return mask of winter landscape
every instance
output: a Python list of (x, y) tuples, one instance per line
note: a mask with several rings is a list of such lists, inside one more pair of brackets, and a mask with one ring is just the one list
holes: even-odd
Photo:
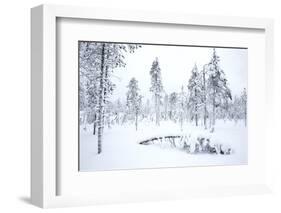
[(119, 43), (84, 41), (79, 41), (79, 158), (79, 171), (96, 171), (130, 169), (223, 165), (236, 165), (247, 164), (247, 65), (247, 48), (228, 48), (191, 46)]

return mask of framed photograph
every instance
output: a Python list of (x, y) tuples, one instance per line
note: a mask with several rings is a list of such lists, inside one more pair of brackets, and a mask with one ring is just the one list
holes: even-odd
[(272, 174), (270, 161), (271, 143), (273, 136), (271, 126), (273, 103), (271, 78), (273, 78), (273, 21), (268, 19), (204, 16), (198, 16), (183, 14), (168, 14), (134, 11), (112, 11), (94, 8), (42, 5), (31, 10), (32, 72), (32, 94), (31, 193), (32, 203), (41, 207), (51, 207), (123, 202), (137, 202), (147, 200), (159, 200), (218, 195), (249, 194), (270, 192)]

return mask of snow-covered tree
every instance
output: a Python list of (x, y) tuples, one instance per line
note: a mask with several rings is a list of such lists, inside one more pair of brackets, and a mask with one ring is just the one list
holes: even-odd
[(231, 116), (232, 118), (235, 122), (236, 124), (238, 121), (238, 120), (242, 119), (241, 112), (241, 99), (235, 95), (234, 98), (231, 109), (232, 116)]
[(208, 116), (207, 103), (207, 85), (206, 81), (207, 75), (208, 68), (207, 70), (208, 64), (205, 64), (203, 67), (202, 72), (201, 70), (202, 80), (202, 95), (203, 111), (203, 120), (204, 128), (207, 129), (207, 120)]
[(80, 108), (80, 112), (83, 112), (85, 125), (88, 123), (93, 123), (93, 134), (95, 134), (96, 128), (96, 118), (98, 99), (98, 79), (99, 73), (97, 67), (98, 61), (96, 45), (94, 42), (79, 42), (79, 67), (80, 77), (79, 88)]
[(168, 114), (169, 102), (169, 98), (168, 94), (165, 94), (164, 98), (163, 107), (164, 107), (163, 112), (164, 116), (163, 114), (164, 120), (166, 120), (168, 119)]
[(244, 88), (241, 96), (241, 104), (243, 116), (245, 122), (245, 126), (247, 126), (247, 93), (246, 88)]
[(169, 97), (169, 119), (173, 121), (176, 121), (176, 113), (178, 101), (178, 94), (175, 92), (174, 92), (170, 94)]
[(181, 89), (181, 91), (178, 96), (178, 118), (180, 123), (181, 131), (183, 130), (183, 123), (185, 118), (186, 106), (186, 96), (184, 90), (184, 86), (182, 86)]
[(125, 57), (125, 53), (128, 52), (133, 53), (138, 46), (139, 45), (133, 45), (129, 44), (127, 45), (123, 44), (111, 43), (97, 43), (98, 45), (97, 49), (99, 49), (100, 55), (100, 62), (99, 89), (99, 93), (98, 97), (99, 101), (98, 108), (98, 154), (102, 152), (103, 131), (104, 125), (104, 107), (108, 98), (108, 95), (113, 91), (112, 83), (110, 80), (111, 74), (115, 68), (120, 67), (125, 67), (126, 65), (125, 60), (124, 62)]
[(235, 95), (233, 98), (233, 100), (228, 102), (227, 118), (230, 120), (234, 120), (236, 124), (239, 120), (244, 120), (245, 126), (247, 126), (247, 93), (245, 88), (244, 88), (240, 96)]
[(122, 116), (124, 116), (125, 111), (125, 107), (122, 103), (120, 99), (117, 99), (117, 100), (114, 104), (112, 108), (112, 109), (114, 116), (114, 123), (118, 124), (118, 126), (121, 122), (122, 118)]
[(216, 119), (216, 108), (222, 106), (222, 104), (229, 99), (231, 100), (232, 98), (231, 92), (227, 84), (227, 80), (224, 72), (221, 68), (219, 62), (220, 62), (220, 58), (217, 54), (215, 49), (213, 49), (213, 54), (210, 62), (208, 65), (208, 70), (207, 89), (208, 93), (207, 96), (208, 97), (212, 112), (212, 121), (211, 123), (213, 127), (214, 127)]
[(156, 125), (160, 126), (160, 108), (161, 100), (163, 93), (163, 89), (162, 80), (161, 71), (158, 59), (157, 57), (153, 62), (150, 70), (151, 80), (151, 84), (150, 91), (152, 92), (155, 104), (155, 113)]
[[(98, 154), (102, 152), (102, 145), (103, 131), (105, 120), (105, 107), (108, 102), (108, 98), (112, 93), (114, 89), (114, 85), (111, 80), (112, 74), (115, 68), (120, 67), (126, 67), (125, 56), (127, 52), (131, 53), (135, 51), (140, 45), (111, 43), (89, 42), (80, 42), (79, 62), (80, 66), (80, 74), (85, 70), (92, 75), (94, 81), (90, 82), (90, 87), (87, 89), (92, 91), (93, 94), (88, 97), (91, 98), (95, 98), (95, 106), (92, 110), (96, 111), (97, 116), (98, 140)], [(89, 82), (92, 77), (86, 76), (86, 77)], [(106, 116), (107, 118), (110, 116)]]
[(195, 125), (198, 126), (199, 112), (202, 105), (202, 101), (203, 97), (202, 88), (203, 87), (202, 82), (202, 78), (199, 72), (196, 64), (195, 64), (192, 70), (192, 73), (188, 83), (189, 95), (189, 104), (188, 104), (190, 112), (191, 112), (191, 118), (195, 120)]
[(135, 125), (136, 131), (138, 128), (138, 117), (140, 113), (142, 101), (142, 97), (139, 93), (138, 81), (134, 78), (133, 77), (130, 81), (128, 87), (127, 85), (128, 90), (127, 95), (127, 106), (129, 113), (134, 115)]
[(144, 117), (149, 120), (151, 120), (151, 108), (150, 99), (146, 99), (146, 101), (143, 108)]
[(89, 77), (87, 82), (86, 85), (86, 93), (87, 103), (86, 107), (87, 106), (86, 110), (90, 120), (88, 120), (88, 123), (93, 123), (93, 132), (94, 136), (96, 133), (97, 115), (98, 100), (97, 87), (98, 86), (95, 81), (98, 80), (94, 77)]

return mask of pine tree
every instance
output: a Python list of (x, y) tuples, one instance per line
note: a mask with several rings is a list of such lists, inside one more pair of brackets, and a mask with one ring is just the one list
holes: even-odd
[(80, 111), (83, 111), (85, 117), (84, 122), (93, 123), (93, 134), (95, 134), (96, 126), (96, 118), (97, 108), (98, 98), (97, 100), (98, 94), (97, 90), (98, 84), (98, 77), (99, 73), (97, 67), (96, 67), (98, 59), (97, 48), (97, 44), (94, 42), (79, 42), (79, 70), (80, 74), (79, 91)]
[[(85, 74), (90, 86), (88, 88), (89, 99), (95, 98), (95, 108), (91, 110), (96, 111), (96, 115), (97, 121), (93, 124), (97, 123), (98, 135), (98, 153), (99, 155), (102, 151), (103, 131), (104, 127), (105, 119), (105, 107), (108, 103), (108, 98), (112, 93), (115, 86), (110, 79), (115, 68), (120, 67), (126, 67), (125, 58), (125, 53), (127, 52), (132, 53), (140, 46), (138, 45), (110, 43), (88, 42), (80, 42), (79, 62), (80, 68), (80, 73)], [(91, 82), (91, 75), (94, 76), (94, 81)], [(109, 118), (109, 114), (106, 117)], [(95, 133), (95, 126), (94, 131)]]
[(104, 71), (105, 63), (104, 61), (105, 57), (105, 43), (103, 43), (101, 49), (101, 58), (100, 69), (100, 73), (99, 80), (100, 78), (99, 87), (98, 93), (99, 91), (98, 98), (98, 138), (98, 153), (99, 155), (102, 151), (103, 130), (104, 126), (104, 98), (105, 92), (104, 94), (105, 88), (105, 84), (104, 86), (105, 80), (105, 69)]
[(207, 87), (206, 82), (207, 70), (208, 70), (207, 68), (208, 64), (207, 64), (203, 66), (203, 70), (201, 71), (202, 77), (202, 94), (203, 98), (202, 96), (203, 108), (203, 120), (204, 128), (207, 129), (207, 119), (208, 115), (207, 106)]
[(107, 104), (108, 95), (112, 93), (113, 90), (112, 83), (110, 80), (111, 74), (115, 68), (120, 67), (124, 67), (126, 66), (124, 53), (127, 52), (133, 53), (139, 46), (137, 45), (126, 45), (114, 43), (98, 43), (100, 47), (100, 73), (99, 77), (100, 81), (99, 86), (99, 93), (98, 98), (99, 96), (98, 119), (98, 153), (99, 155), (102, 151), (103, 132), (104, 126), (104, 119), (105, 115), (104, 108), (105, 104)]
[(156, 125), (160, 125), (160, 107), (163, 90), (162, 79), (161, 74), (161, 70), (159, 64), (158, 58), (157, 58), (153, 61), (152, 66), (150, 71), (151, 79), (151, 86), (150, 90), (153, 94), (153, 96), (155, 103), (155, 111)]
[(97, 79), (94, 77), (89, 77), (87, 82), (86, 85), (86, 89), (87, 109), (87, 113), (91, 119), (90, 118), (89, 123), (93, 123), (93, 133), (95, 136), (96, 132), (97, 116), (98, 98), (97, 84), (96, 81)]
[(231, 92), (227, 84), (227, 80), (224, 72), (221, 68), (219, 64), (220, 60), (219, 56), (217, 54), (215, 49), (213, 49), (213, 54), (210, 62), (208, 65), (208, 80), (207, 86), (209, 102), (210, 102), (212, 110), (212, 123), (211, 123), (213, 127), (215, 126), (216, 118), (216, 111), (217, 107), (221, 106), (224, 100), (225, 102), (227, 98), (228, 99), (232, 100)]
[(192, 70), (192, 74), (189, 80), (188, 86), (189, 92), (189, 108), (191, 112), (192, 116), (190, 117), (194, 118), (195, 121), (195, 125), (198, 126), (199, 112), (200, 109), (202, 104), (202, 95), (203, 97), (202, 88), (202, 79), (197, 67), (197, 65), (195, 64)]
[(127, 107), (129, 111), (129, 113), (133, 114), (135, 118), (135, 125), (136, 131), (138, 128), (138, 117), (140, 113), (142, 100), (142, 96), (139, 93), (138, 81), (134, 78), (132, 78), (129, 83), (128, 87), (127, 98)]

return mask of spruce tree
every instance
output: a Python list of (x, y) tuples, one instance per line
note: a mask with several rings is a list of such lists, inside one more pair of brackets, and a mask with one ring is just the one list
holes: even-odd
[(188, 86), (189, 92), (189, 108), (191, 112), (191, 118), (195, 120), (195, 125), (198, 126), (199, 112), (201, 107), (203, 94), (202, 91), (202, 79), (197, 67), (197, 65), (195, 64), (192, 70), (192, 74), (189, 80)]
[(155, 104), (155, 117), (156, 125), (160, 126), (160, 108), (163, 91), (162, 79), (161, 75), (161, 71), (158, 59), (157, 57), (153, 62), (150, 70), (151, 80), (151, 84), (150, 91), (152, 92)]
[(224, 71), (221, 68), (219, 62), (220, 62), (220, 58), (217, 54), (215, 49), (213, 49), (213, 52), (211, 60), (209, 64), (208, 65), (208, 80), (207, 86), (209, 102), (211, 106), (212, 114), (212, 120), (211, 124), (214, 128), (216, 120), (216, 111), (217, 107), (220, 107), (226, 99), (228, 99), (232, 100), (232, 97), (230, 89), (228, 88), (227, 81)]
[(127, 107), (130, 114), (133, 114), (135, 122), (135, 127), (137, 131), (138, 128), (138, 117), (140, 113), (141, 109), (142, 100), (142, 96), (139, 93), (138, 81), (134, 78), (133, 77), (130, 81), (128, 87), (127, 85), (128, 90), (127, 95)]

